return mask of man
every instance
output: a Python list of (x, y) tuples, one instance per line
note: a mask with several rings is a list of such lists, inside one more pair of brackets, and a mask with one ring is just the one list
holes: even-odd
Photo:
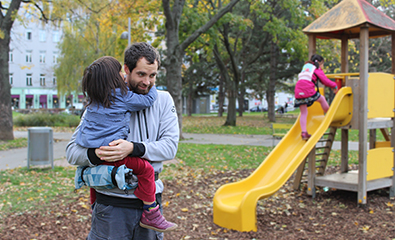
[[(75, 143), (75, 138), (79, 130), (78, 126), (66, 149), (66, 156), (69, 163), (73, 165), (88, 166), (95, 166), (105, 161), (112, 162), (120, 160), (129, 155), (146, 159), (150, 161), (155, 171), (156, 183), (156, 199), (162, 211), (161, 200), (161, 194), (163, 190), (163, 183), (157, 178), (163, 167), (162, 161), (173, 159), (177, 152), (179, 136), (178, 120), (173, 100), (168, 92), (158, 91), (158, 96), (153, 106), (138, 112), (132, 112), (130, 124), (130, 132), (127, 140), (120, 139), (112, 142), (109, 146), (103, 146), (98, 149), (88, 149), (81, 147)], [(96, 190), (96, 201), (93, 208), (91, 230), (88, 236), (88, 240), (105, 239), (147, 239), (163, 239), (163, 233), (156, 232), (139, 226), (140, 219), (143, 211), (141, 200), (137, 199), (135, 195), (130, 192), (128, 194), (118, 189)], [(146, 94), (155, 82), (160, 63), (159, 54), (156, 49), (146, 43), (134, 43), (126, 49), (124, 59), (125, 63), (126, 81), (130, 90), (142, 94)]]

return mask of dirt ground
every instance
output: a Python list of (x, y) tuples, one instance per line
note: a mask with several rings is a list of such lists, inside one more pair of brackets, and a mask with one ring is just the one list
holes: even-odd
[[(362, 207), (357, 205), (357, 193), (331, 189), (327, 191), (320, 190), (314, 200), (303, 191), (293, 191), (292, 186), (292, 179), (274, 195), (267, 199), (259, 201), (257, 207), (257, 232), (239, 232), (219, 227), (213, 223), (212, 208), (212, 199), (216, 190), (225, 183), (239, 180), (248, 176), (253, 170), (243, 170), (239, 171), (220, 171), (198, 174), (193, 174), (165, 181), (166, 192), (163, 196), (164, 214), (168, 220), (176, 222), (179, 226), (174, 232), (165, 235), (165, 239), (171, 240), (186, 239), (344, 239), (395, 239), (394, 200), (389, 198), (388, 189), (373, 191), (368, 193), (368, 204)], [(74, 200), (61, 199), (49, 207), (49, 211), (44, 213), (38, 210), (17, 214), (10, 215), (0, 221), (0, 239), (6, 240), (33, 239), (85, 239), (88, 233), (90, 225), (90, 213), (86, 193), (76, 193)], [(327, 171), (337, 171), (332, 168)]]

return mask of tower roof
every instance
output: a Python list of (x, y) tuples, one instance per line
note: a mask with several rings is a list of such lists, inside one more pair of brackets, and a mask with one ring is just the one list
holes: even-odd
[(303, 32), (307, 34), (317, 34), (317, 38), (341, 38), (342, 35), (347, 34), (351, 38), (358, 38), (361, 26), (365, 25), (369, 27), (369, 37), (381, 37), (395, 32), (395, 21), (373, 6), (369, 3), (363, 0), (343, 0), (341, 2), (303, 29)]

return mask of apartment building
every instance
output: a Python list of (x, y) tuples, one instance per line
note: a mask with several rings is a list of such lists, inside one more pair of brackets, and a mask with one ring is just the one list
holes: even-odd
[(11, 85), (12, 105), (14, 109), (45, 108), (65, 108), (73, 104), (74, 106), (83, 101), (83, 94), (75, 94), (68, 96), (59, 96), (57, 92), (57, 79), (54, 73), (54, 68), (58, 62), (58, 58), (60, 54), (59, 50), (57, 46), (62, 37), (62, 33), (61, 29), (47, 24), (36, 22), (25, 21), (23, 24), (15, 20), (11, 33), (11, 39), (9, 57), (9, 81)]

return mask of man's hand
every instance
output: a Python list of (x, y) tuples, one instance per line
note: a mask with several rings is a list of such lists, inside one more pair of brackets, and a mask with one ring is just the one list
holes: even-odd
[(123, 159), (128, 156), (132, 152), (134, 147), (133, 143), (122, 139), (119, 139), (109, 143), (109, 146), (102, 146), (99, 148), (95, 149), (95, 152), (98, 157), (102, 160), (109, 162), (115, 162)]

